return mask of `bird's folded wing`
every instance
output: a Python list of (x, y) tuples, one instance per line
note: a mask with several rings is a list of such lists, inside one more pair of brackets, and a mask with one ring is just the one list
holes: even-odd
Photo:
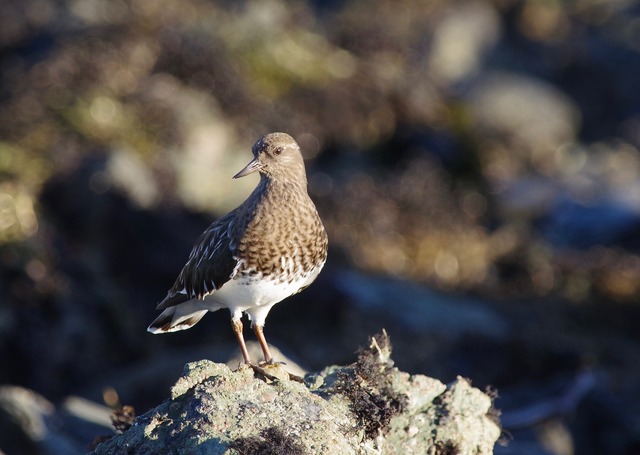
[(232, 243), (236, 233), (234, 227), (230, 222), (234, 218), (230, 214), (213, 223), (198, 239), (191, 253), (188, 261), (180, 273), (175, 283), (163, 301), (159, 303), (156, 309), (164, 309), (195, 298), (202, 299), (221, 287), (231, 279), (237, 264), (232, 251)]

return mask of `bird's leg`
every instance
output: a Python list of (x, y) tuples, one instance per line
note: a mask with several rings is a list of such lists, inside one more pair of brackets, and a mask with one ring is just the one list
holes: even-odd
[(270, 364), (273, 362), (273, 358), (270, 352), (269, 347), (266, 341), (264, 334), (264, 326), (259, 324), (253, 324), (253, 328), (256, 336), (261, 346), (264, 356), (264, 360), (266, 364)]
[[(259, 374), (273, 381), (277, 380), (277, 378), (269, 373), (262, 367), (251, 362), (249, 354), (244, 340), (243, 333), (243, 325), (241, 320), (241, 316), (236, 318), (235, 314), (232, 318), (232, 327), (237, 339), (241, 349), (245, 364), (246, 365), (253, 369), (254, 372)], [(264, 340), (264, 336), (262, 336), (262, 340)], [(263, 346), (266, 346), (266, 341), (265, 343)], [(267, 354), (268, 352), (268, 345), (267, 347)], [(261, 341), (261, 346), (263, 342)], [(268, 354), (270, 359), (270, 354)]]
[(251, 365), (250, 357), (245, 343), (243, 335), (243, 326), (242, 322), (240, 318), (234, 315), (231, 321), (233, 330), (235, 334), (241, 350), (245, 363)]
[[(264, 368), (261, 366), (254, 367), (254, 371), (258, 372), (272, 380), (276, 380), (276, 377), (267, 372), (266, 368), (270, 366), (278, 364), (284, 366), (284, 362), (274, 362), (264, 335), (264, 325), (254, 324), (253, 328), (262, 348), (264, 357)], [(290, 380), (294, 380), (303, 384), (303, 378), (288, 372), (284, 371)]]

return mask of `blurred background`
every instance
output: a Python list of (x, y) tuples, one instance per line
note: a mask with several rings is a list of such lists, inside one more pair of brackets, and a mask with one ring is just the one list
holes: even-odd
[(0, 3), (0, 385), (0, 452), (37, 454), (82, 453), (97, 435), (111, 433), (104, 406), (133, 405), (139, 415), (166, 399), (185, 362), (205, 358), (226, 362), (237, 349), (226, 312), (214, 313), (186, 332), (153, 337), (145, 331), (201, 231), (248, 196), (257, 179), (230, 180), (251, 158), (250, 146), (267, 131), (287, 131), (299, 141), (307, 161), (310, 191), (330, 237), (330, 259), (315, 285), (272, 309), (266, 329), (267, 339), (288, 357), (310, 371), (354, 361), (354, 351), (384, 326), (394, 344), (396, 366), (408, 372), (432, 375), (447, 383), (462, 374), (479, 387), (496, 389), (506, 434), (497, 454), (640, 454), (640, 4), (631, 0), (433, 0), (237, 1), (173, 0), (11, 0)]

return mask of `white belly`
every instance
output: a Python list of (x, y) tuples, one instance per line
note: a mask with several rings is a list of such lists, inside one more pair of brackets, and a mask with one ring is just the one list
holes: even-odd
[(322, 267), (320, 265), (309, 274), (291, 282), (280, 282), (263, 278), (250, 278), (246, 277), (230, 280), (219, 289), (210, 294), (195, 304), (211, 311), (215, 311), (221, 308), (228, 308), (234, 318), (241, 318), (241, 313), (246, 312), (253, 323), (263, 325), (266, 317), (272, 306), (295, 293), (315, 280)]
[(166, 309), (152, 323), (147, 330), (153, 333), (165, 333), (188, 329), (198, 322), (208, 311), (216, 311), (222, 308), (229, 308), (233, 319), (239, 320), (245, 311), (254, 325), (264, 326), (266, 317), (272, 306), (312, 283), (320, 272), (324, 264), (320, 264), (308, 274), (300, 277), (292, 282), (279, 283), (274, 280), (254, 277), (253, 279), (246, 277), (231, 280), (223, 285), (220, 289), (213, 292), (202, 300), (192, 299)]
[(241, 279), (233, 279), (223, 285), (220, 289), (205, 297), (204, 303), (228, 308), (232, 311), (237, 308), (242, 310), (258, 306), (275, 304), (296, 292), (300, 287), (300, 283), (278, 283), (275, 281), (262, 279), (253, 281)]

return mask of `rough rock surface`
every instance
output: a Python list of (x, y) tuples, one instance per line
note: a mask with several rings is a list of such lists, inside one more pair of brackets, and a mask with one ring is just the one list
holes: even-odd
[(250, 367), (233, 371), (225, 365), (204, 360), (187, 364), (183, 375), (171, 389), (171, 398), (138, 418), (129, 429), (101, 444), (95, 449), (94, 454), (134, 453), (139, 454), (166, 453), (229, 454), (233, 453), (248, 454), (256, 453), (301, 454), (329, 453), (352, 454), (414, 454), (434, 453), (480, 454), (491, 453), (501, 432), (492, 407), (492, 399), (460, 377), (448, 386), (435, 379), (420, 375), (410, 375), (393, 368), (386, 338), (373, 338), (371, 348), (360, 352), (356, 363), (345, 367), (329, 367), (319, 373), (305, 376), (304, 383), (283, 377), (283, 367), (278, 365), (268, 369), (273, 378), (258, 377)]

